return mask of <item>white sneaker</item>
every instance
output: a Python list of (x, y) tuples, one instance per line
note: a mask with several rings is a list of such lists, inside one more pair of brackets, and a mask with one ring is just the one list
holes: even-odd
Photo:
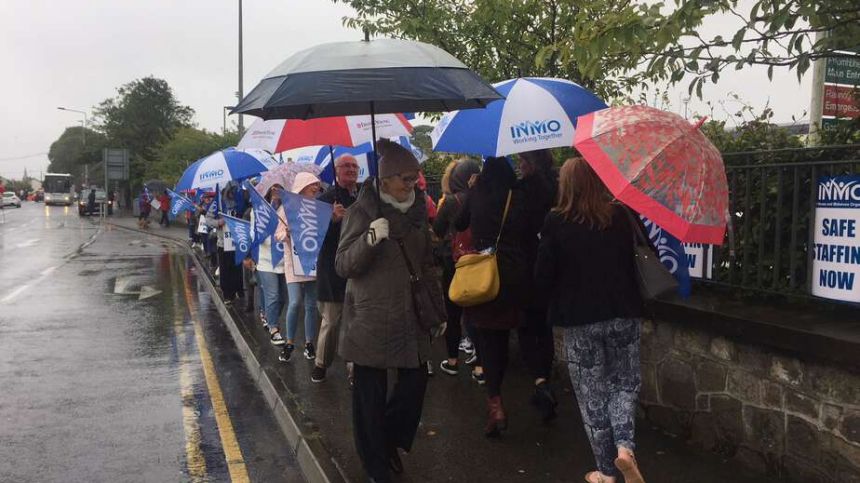
[(275, 331), (270, 334), (271, 343), (274, 345), (284, 345), (286, 341), (280, 333), (279, 331)]
[(474, 354), (474, 346), (472, 342), (469, 337), (464, 337), (460, 342), (459, 346), (459, 350), (467, 354)]

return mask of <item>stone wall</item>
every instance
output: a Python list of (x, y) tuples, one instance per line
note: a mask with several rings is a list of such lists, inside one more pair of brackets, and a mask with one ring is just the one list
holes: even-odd
[(700, 448), (718, 453), (751, 469), (791, 481), (807, 483), (830, 481), (860, 482), (860, 373), (824, 363), (809, 361), (758, 345), (753, 345), (676, 323), (657, 320), (644, 322), (642, 342), (642, 368), (643, 384), (640, 401), (644, 416), (652, 423)]

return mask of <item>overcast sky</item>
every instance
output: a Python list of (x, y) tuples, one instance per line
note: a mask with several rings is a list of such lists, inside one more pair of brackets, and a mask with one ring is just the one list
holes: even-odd
[[(103, 99), (114, 96), (118, 86), (150, 74), (168, 81), (180, 102), (194, 108), (198, 127), (220, 131), (222, 124), (222, 107), (236, 103), (237, 77), (237, 0), (0, 0), (0, 64), (5, 68), (0, 83), (4, 99), (0, 115), (0, 176), (20, 179), (26, 167), (31, 177), (46, 169), (48, 148), (67, 126), (76, 126), (82, 115), (56, 110), (57, 105), (90, 112)], [(245, 93), (249, 92), (261, 78), (286, 57), (299, 50), (322, 42), (361, 39), (361, 33), (343, 28), (341, 18), (351, 13), (349, 7), (326, 0), (245, 0), (244, 5)], [(732, 91), (759, 110), (769, 99), (779, 121), (791, 121), (792, 116), (802, 117), (809, 104), (809, 76), (799, 85), (793, 73), (776, 73), (773, 84), (768, 82), (765, 69), (750, 68), (725, 74), (717, 86), (706, 86), (705, 97), (716, 106), (715, 118), (728, 117), (719, 104)], [(683, 113), (687, 82), (670, 91), (671, 110)], [(731, 34), (735, 30), (713, 20), (706, 27), (707, 33)], [(692, 99), (689, 112), (709, 113), (703, 103)], [(726, 109), (733, 113), (741, 106), (733, 101), (725, 101)], [(246, 127), (255, 118), (246, 117)]]

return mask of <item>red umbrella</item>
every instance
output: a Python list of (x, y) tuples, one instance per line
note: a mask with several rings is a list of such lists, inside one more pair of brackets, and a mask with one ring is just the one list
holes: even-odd
[(728, 188), (723, 160), (718, 150), (699, 129), (704, 119), (694, 126), (678, 115), (646, 106), (625, 106), (605, 109), (579, 117), (574, 141), (574, 145), (607, 186), (614, 196), (639, 213), (647, 217), (682, 241), (722, 245), (728, 218)]
[[(302, 147), (318, 145), (356, 146), (373, 141), (371, 119), (369, 115), (357, 115), (353, 116), (341, 116), (303, 120), (286, 119), (257, 120), (247, 131), (238, 145), (239, 148), (256, 148), (276, 153)], [(403, 114), (380, 114), (375, 117), (375, 130), (377, 137), (389, 137), (409, 136), (413, 128)]]

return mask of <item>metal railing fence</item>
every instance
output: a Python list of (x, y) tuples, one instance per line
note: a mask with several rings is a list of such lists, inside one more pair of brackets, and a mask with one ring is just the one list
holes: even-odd
[(810, 292), (813, 239), (813, 227), (817, 197), (817, 181), (820, 177), (860, 174), (860, 145), (854, 145), (735, 153), (724, 153), (730, 196), (730, 211), (734, 232), (734, 257), (728, 239), (722, 247), (715, 247), (712, 266), (712, 278), (704, 283), (714, 283), (740, 289), (790, 295), (807, 296)]
[[(810, 294), (811, 271), (812, 267), (813, 227), (817, 196), (817, 180), (823, 176), (860, 174), (860, 145), (842, 145), (811, 148), (764, 150), (723, 154), (729, 186), (730, 210), (735, 242), (730, 245), (728, 234), (723, 247), (712, 247), (711, 279), (701, 279), (701, 283), (721, 286), (742, 291), (806, 297)], [(441, 190), (438, 178), (428, 178), (428, 193), (437, 200)]]

